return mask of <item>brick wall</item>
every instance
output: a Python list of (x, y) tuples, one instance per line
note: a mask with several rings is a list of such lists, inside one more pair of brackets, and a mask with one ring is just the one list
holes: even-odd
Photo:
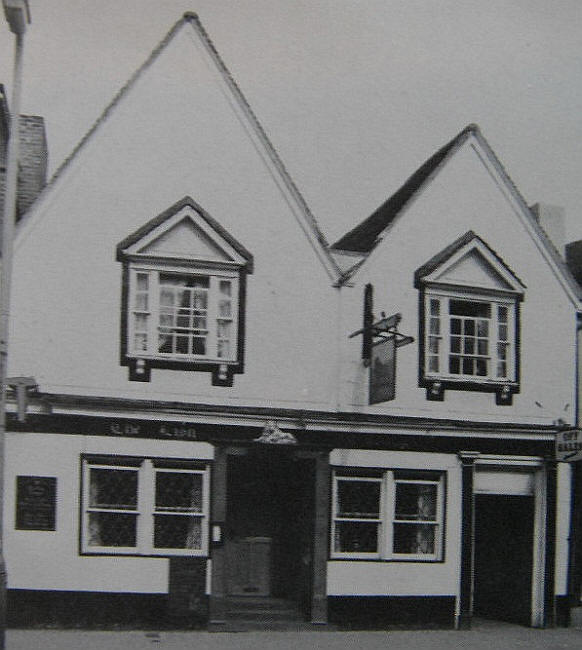
[[(18, 219), (30, 207), (46, 183), (48, 156), (44, 121), (42, 117), (36, 116), (21, 116), (19, 124), (20, 144), (17, 215)], [(0, 216), (3, 212), (6, 170), (3, 154), (6, 150), (6, 132), (0, 128)]]
[(18, 187), (18, 216), (22, 215), (36, 199), (46, 182), (48, 155), (44, 121), (42, 117), (36, 116), (21, 116), (19, 124), (20, 146), (19, 180)]

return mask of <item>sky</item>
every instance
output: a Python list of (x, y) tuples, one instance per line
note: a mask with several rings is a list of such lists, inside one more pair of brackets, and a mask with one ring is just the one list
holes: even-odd
[[(568, 240), (582, 239), (582, 1), (570, 0), (29, 0), (32, 20), (25, 37), (22, 112), (45, 117), (49, 147), (49, 171), (54, 171), (94, 122), (111, 99), (185, 11), (195, 11), (271, 139), (331, 244), (393, 194), (419, 165), (467, 125), (476, 122), (528, 203), (558, 204), (566, 209)], [(0, 19), (0, 81), (12, 95), (13, 37), (4, 21)]]

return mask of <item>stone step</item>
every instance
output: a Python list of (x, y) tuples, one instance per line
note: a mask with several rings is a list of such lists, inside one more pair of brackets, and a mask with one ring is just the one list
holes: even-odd
[(265, 621), (252, 621), (228, 620), (223, 623), (218, 624), (214, 623), (209, 624), (208, 631), (213, 633), (256, 632), (278, 632), (303, 632), (307, 631), (311, 632), (316, 631), (322, 632), (329, 631), (336, 631), (338, 627), (331, 625), (326, 625), (314, 624), (309, 622), (289, 621), (273, 621), (269, 622)]
[(303, 617), (297, 609), (286, 609), (274, 610), (258, 608), (254, 609), (243, 610), (233, 609), (229, 609), (225, 612), (228, 619), (255, 620), (282, 621), (280, 620), (302, 621)]

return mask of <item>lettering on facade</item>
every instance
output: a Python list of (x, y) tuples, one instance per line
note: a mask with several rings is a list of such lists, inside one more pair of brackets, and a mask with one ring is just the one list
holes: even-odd
[(154, 422), (140, 423), (125, 421), (115, 421), (110, 423), (109, 428), (109, 433), (114, 436), (135, 437), (147, 437), (166, 438), (181, 440), (197, 440), (197, 433), (195, 427), (187, 424), (173, 423), (158, 423)]

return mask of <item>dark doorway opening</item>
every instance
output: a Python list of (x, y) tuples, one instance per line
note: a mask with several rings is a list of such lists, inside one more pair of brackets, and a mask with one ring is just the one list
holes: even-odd
[(534, 497), (525, 495), (475, 495), (475, 540), (473, 612), (474, 616), (527, 625), (531, 625), (531, 618), (534, 517)]
[(252, 596), (293, 600), (306, 614), (310, 608), (311, 574), (314, 516), (314, 480), (315, 464), (312, 459), (295, 458), (294, 450), (288, 449), (259, 448), (250, 450), (243, 455), (233, 455), (228, 458), (226, 541), (228, 596)]

